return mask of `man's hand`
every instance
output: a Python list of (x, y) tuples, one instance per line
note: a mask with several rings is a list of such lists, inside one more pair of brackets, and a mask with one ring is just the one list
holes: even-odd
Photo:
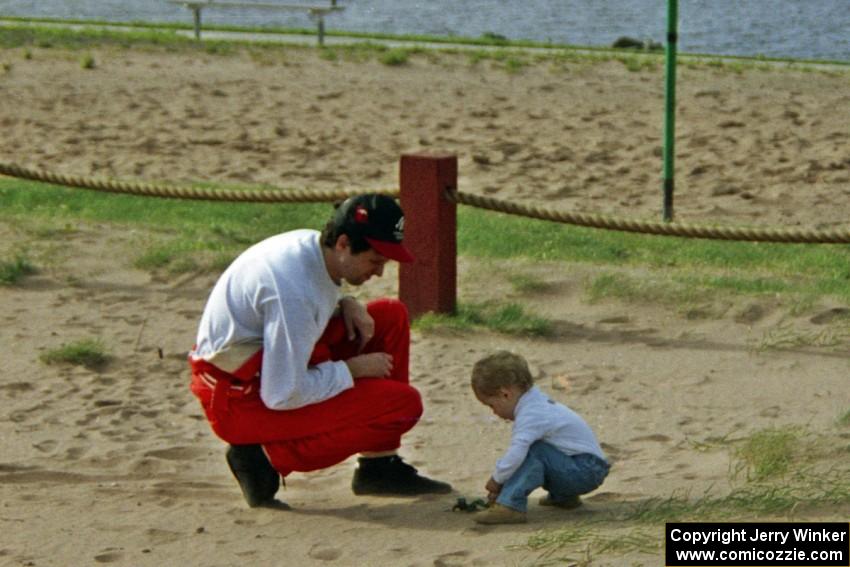
[(385, 353), (370, 353), (353, 357), (345, 361), (353, 378), (368, 377), (385, 377), (389, 375), (393, 367), (392, 355)]
[(344, 296), (339, 303), (341, 312), (346, 328), (348, 339), (352, 341), (359, 337), (359, 344), (358, 351), (362, 350), (365, 345), (371, 340), (374, 334), (374, 320), (363, 305), (354, 298), (350, 296)]

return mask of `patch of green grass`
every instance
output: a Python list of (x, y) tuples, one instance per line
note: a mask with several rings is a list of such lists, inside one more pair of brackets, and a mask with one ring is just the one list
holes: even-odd
[(176, 238), (162, 242), (154, 243), (143, 249), (133, 262), (134, 267), (144, 270), (153, 271), (163, 271), (170, 274), (179, 274), (192, 272), (213, 271), (219, 271), (227, 267), (237, 255), (255, 241), (251, 239), (250, 243), (232, 242), (217, 242), (212, 239), (188, 239)]
[(847, 476), (847, 470), (830, 472), (778, 482), (763, 482), (751, 483), (733, 490), (726, 496), (712, 496), (708, 494), (695, 498), (682, 494), (664, 498), (656, 497), (632, 504), (615, 514), (618, 521), (659, 524), (674, 521), (708, 521), (734, 519), (755, 519), (786, 514), (799, 509), (810, 508), (814, 509), (833, 508), (840, 510), (850, 504), (850, 481)]
[(792, 323), (782, 322), (766, 330), (760, 340), (753, 345), (755, 351), (763, 351), (812, 347), (836, 347), (845, 345), (850, 337), (850, 329), (846, 326), (828, 327), (814, 331), (806, 331), (795, 328)]
[[(660, 283), (663, 271), (667, 287), (701, 288), (729, 290), (736, 289), (742, 293), (783, 293), (815, 296), (832, 295), (850, 301), (850, 248), (830, 245), (783, 244), (717, 241), (698, 239), (671, 238), (620, 232), (589, 229), (461, 207), (458, 218), (458, 245), (461, 250), (476, 256), (499, 258), (524, 257), (541, 261), (558, 260), (600, 264), (664, 268), (652, 274)], [(747, 273), (747, 277), (728, 275), (732, 272)]]
[(246, 232), (243, 227), (236, 227), (219, 224), (212, 224), (209, 231), (223, 241), (235, 244), (244, 245), (249, 245), (255, 242)]
[(761, 481), (783, 476), (788, 472), (798, 446), (801, 433), (799, 429), (793, 428), (780, 428), (776, 429), (766, 429), (755, 433), (746, 439), (735, 451), (735, 456), (739, 461), (734, 470), (736, 475), (741, 472), (745, 472), (747, 480), (756, 481)]
[(850, 426), (850, 410), (847, 410), (846, 412), (839, 417), (837, 421), (840, 426), (845, 427)]
[(409, 59), (409, 51), (401, 48), (394, 48), (388, 50), (381, 55), (379, 59), (381, 63), (390, 66), (399, 66), (407, 64)]
[(55, 222), (51, 219), (40, 217), (28, 217), (20, 220), (26, 222), (16, 222), (17, 228), (27, 236), (42, 240), (53, 240), (59, 242), (75, 234), (78, 230), (73, 222)]
[(691, 498), (684, 494), (667, 497), (655, 497), (629, 505), (617, 517), (622, 521), (657, 524), (675, 521), (702, 521), (746, 517), (752, 515), (759, 516), (781, 514), (808, 500), (808, 495), (803, 494), (789, 486), (763, 485), (753, 485), (733, 490), (729, 495), (716, 497), (707, 494), (697, 498)]
[(337, 53), (334, 49), (323, 47), (319, 53), (320, 58), (329, 61), (337, 61), (338, 57)]
[(525, 60), (518, 57), (508, 57), (503, 61), (503, 65), (505, 70), (510, 73), (517, 73), (524, 67), (528, 64)]
[(728, 305), (718, 301), (715, 294), (707, 287), (696, 283), (688, 278), (681, 280), (666, 271), (656, 273), (636, 277), (618, 273), (605, 273), (594, 278), (585, 290), (586, 300), (591, 303), (613, 298), (623, 302), (640, 305), (659, 305), (673, 308), (689, 319), (719, 318), (728, 310)]
[(205, 53), (212, 55), (226, 56), (231, 55), (237, 52), (238, 44), (234, 44), (233, 42), (220, 40), (212, 41), (206, 40), (201, 44)]
[[(756, 434), (746, 440), (740, 449), (749, 472), (760, 477), (750, 476), (744, 485), (734, 488), (729, 494), (718, 496), (707, 493), (695, 498), (687, 494), (677, 494), (664, 498), (656, 497), (631, 504), (614, 512), (616, 519), (620, 521), (658, 524), (673, 521), (709, 521), (731, 519), (761, 519), (772, 516), (776, 517), (807, 508), (820, 510), (831, 509), (841, 510), (850, 504), (850, 472), (847, 468), (846, 447), (843, 454), (836, 455), (835, 439), (818, 441), (829, 445), (825, 447), (810, 443), (801, 449), (801, 431), (790, 428), (783, 430), (767, 430)], [(811, 461), (823, 458), (820, 467), (816, 467)], [(813, 450), (813, 455), (803, 455), (807, 450)]]
[(525, 274), (510, 274), (507, 278), (514, 290), (520, 293), (524, 293), (535, 294), (544, 293), (550, 290), (552, 286), (547, 282), (535, 277)]
[[(420, 34), (401, 35), (397, 34), (326, 30), (325, 36), (372, 40), (406, 41), (420, 43), (523, 47), (550, 48), (554, 51), (578, 47), (564, 44), (553, 44), (549, 42), (537, 42), (529, 40), (510, 40), (497, 34), (486, 33), (477, 38)], [(172, 32), (179, 31), (188, 31), (193, 29), (192, 24), (176, 22), (120, 22), (93, 20), (46, 18), (30, 18), (0, 17), (0, 20), (19, 24), (6, 27), (46, 30), (56, 29), (37, 24), (59, 23), (98, 26), (77, 33), (97, 33), (105, 31), (97, 28), (124, 27), (132, 26), (139, 31), (110, 33), (128, 33), (139, 34), (149, 31), (165, 30), (171, 32), (173, 37), (180, 37)], [(316, 28), (291, 28), (223, 25), (206, 23), (203, 30), (216, 31), (252, 32), (268, 34), (316, 36)], [(606, 50), (590, 46), (580, 48), (591, 50)]]
[(473, 50), (466, 53), (465, 54), (467, 60), (470, 66), (474, 66), (488, 58), (488, 53), (482, 50)]
[(510, 43), (510, 42), (506, 36), (502, 35), (494, 32), (488, 31), (481, 34), (480, 38), (486, 41), (496, 45), (506, 45)]
[(90, 70), (96, 68), (96, 61), (92, 55), (88, 54), (88, 55), (83, 56), (80, 62), (80, 65), (82, 69)]
[(134, 266), (143, 270), (154, 270), (168, 267), (171, 262), (176, 259), (179, 253), (179, 249), (173, 246), (156, 246), (144, 251), (141, 255), (139, 255), (134, 262)]
[(492, 302), (457, 305), (457, 314), (451, 315), (428, 313), (414, 320), (414, 328), (423, 331), (427, 331), (445, 328), (454, 330), (465, 331), (483, 327), (503, 334), (530, 336), (550, 336), (553, 332), (552, 323), (546, 319), (527, 313), (520, 305), (512, 303), (502, 304)]
[(656, 57), (639, 56), (635, 55), (629, 56), (622, 56), (622, 55), (615, 58), (619, 61), (631, 72), (640, 72), (646, 70), (652, 71), (657, 69), (658, 66), (663, 59)]
[[(225, 202), (208, 202), (150, 198), (124, 195), (113, 195), (17, 180), (1, 179), (0, 184), (0, 218), (9, 219), (26, 218), (28, 224), (49, 221), (52, 226), (69, 226), (76, 220), (106, 222), (129, 227), (142, 226), (159, 234), (157, 242), (139, 242), (135, 266), (145, 269), (185, 270), (195, 262), (199, 269), (211, 269), (226, 264), (249, 244), (286, 230), (307, 227), (321, 228), (331, 215), (331, 204), (277, 204), (271, 205)], [(227, 186), (239, 190), (239, 186)]]
[(18, 254), (10, 260), (4, 260), (0, 261), (0, 285), (8, 286), (16, 284), (23, 278), (36, 272), (35, 268), (30, 262), (24, 254)]
[(372, 42), (363, 42), (351, 44), (336, 45), (332, 48), (324, 47), (321, 51), (322, 57), (327, 60), (341, 60), (360, 63), (375, 60), (390, 66), (400, 66), (406, 64), (409, 60), (410, 55), (419, 52), (417, 48), (390, 48), (383, 44)]
[(665, 305), (680, 304), (693, 301), (697, 298), (695, 288), (678, 285), (671, 281), (654, 279), (650, 277), (640, 278), (618, 273), (606, 273), (594, 278), (586, 289), (586, 295), (589, 302), (593, 303), (604, 299), (613, 298), (632, 303)]
[[(814, 293), (811, 286), (819, 286), (823, 282), (801, 281), (795, 276), (782, 277), (754, 275), (750, 277), (699, 273), (713, 271), (709, 266), (696, 270), (685, 270), (668, 267), (637, 275), (608, 271), (597, 276), (588, 284), (585, 290), (587, 301), (593, 303), (606, 299), (614, 299), (635, 304), (672, 306), (682, 311), (692, 310), (698, 305), (701, 312), (707, 310), (715, 315), (722, 315), (729, 308), (728, 304), (718, 303), (718, 298), (727, 298), (731, 295), (785, 297), (797, 314), (812, 306), (820, 293)], [(819, 331), (816, 336), (804, 337), (793, 329), (769, 330), (758, 349), (807, 345), (835, 346), (844, 334), (830, 328)], [(791, 343), (791, 334), (795, 334), (797, 345)]]
[(764, 294), (778, 294), (793, 291), (793, 284), (788, 281), (770, 277), (743, 277), (736, 275), (706, 275), (683, 278), (679, 280), (686, 283), (720, 291), (727, 291), (739, 294), (759, 295)]
[[(591, 283), (590, 297), (631, 297), (637, 301), (665, 298), (672, 303), (700, 302), (707, 290), (752, 294), (772, 294), (813, 299), (828, 295), (850, 302), (850, 248), (844, 246), (733, 242), (675, 238), (590, 229), (519, 217), (462, 206), (458, 210), (458, 249), (460, 254), (495, 259), (524, 258), (534, 261), (557, 261), (648, 268), (647, 277), (627, 279), (612, 272)], [(330, 204), (262, 204), (190, 201), (108, 194), (11, 179), (0, 179), (0, 219), (17, 217), (66, 224), (80, 220), (142, 226), (166, 232), (175, 240), (175, 255), (207, 252), (215, 256), (235, 255), (245, 245), (289, 229), (303, 227), (322, 228), (330, 213)], [(235, 190), (263, 187), (222, 186)]]
[[(601, 526), (581, 523), (554, 530), (545, 530), (532, 535), (525, 546), (534, 551), (546, 551), (545, 557), (549, 558), (556, 565), (573, 564), (576, 560), (576, 555), (587, 557), (604, 554), (624, 555), (630, 553), (654, 554), (660, 551), (663, 544), (656, 534), (642, 528), (633, 527), (629, 529), (605, 530), (604, 534)], [(569, 557), (553, 557), (559, 551), (569, 552)]]
[(794, 296), (788, 308), (788, 312), (789, 316), (794, 317), (798, 316), (807, 312), (814, 308), (817, 304), (818, 300), (818, 295), (810, 291), (806, 291)]
[(106, 352), (103, 343), (98, 339), (83, 339), (72, 343), (64, 344), (58, 348), (50, 350), (41, 355), (40, 359), (45, 363), (50, 365), (55, 364), (69, 364), (83, 366), (90, 369), (96, 369), (102, 367), (110, 360), (110, 356)]
[(56, 28), (21, 25), (4, 26), (0, 39), (0, 48), (37, 47), (45, 49), (53, 48), (84, 49), (106, 45), (115, 45), (127, 48), (137, 45), (153, 45), (175, 47), (180, 46), (192, 50), (194, 41), (177, 35), (172, 31), (155, 30), (143, 28), (133, 32), (112, 31), (105, 29), (91, 29), (79, 31), (65, 28)]

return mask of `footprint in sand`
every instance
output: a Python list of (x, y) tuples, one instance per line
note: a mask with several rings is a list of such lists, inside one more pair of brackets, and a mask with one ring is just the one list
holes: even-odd
[(762, 410), (759, 414), (762, 417), (775, 418), (779, 417), (782, 413), (782, 409), (778, 406), (772, 406)]
[(602, 491), (600, 492), (596, 492), (591, 495), (586, 497), (581, 498), (587, 502), (593, 502), (597, 503), (610, 502), (617, 502), (619, 503), (639, 498), (640, 495), (631, 493), (625, 493)]
[(458, 551), (439, 555), (433, 562), (434, 567), (459, 567), (468, 564), (467, 558), (470, 554), (470, 552), (465, 550)]
[(119, 551), (107, 551), (94, 556), (94, 560), (99, 563), (112, 563), (120, 561), (124, 558), (124, 554)]
[(130, 462), (128, 468), (133, 474), (147, 477), (156, 475), (162, 473), (165, 468), (164, 463), (155, 459), (146, 458), (135, 459)]
[(750, 304), (734, 317), (735, 322), (745, 324), (752, 324), (762, 319), (767, 313), (765, 308), (758, 304)]
[(308, 553), (309, 557), (324, 561), (333, 561), (342, 556), (342, 552), (340, 549), (320, 544), (315, 544)]
[(49, 410), (52, 405), (48, 403), (40, 403), (29, 408), (13, 411), (9, 416), (9, 420), (15, 423), (20, 423), (28, 420), (31, 415), (35, 413), (39, 415), (43, 415), (45, 410)]
[(671, 441), (671, 438), (665, 435), (661, 434), (650, 434), (652, 435), (639, 436), (631, 439), (632, 442), (645, 441), (649, 441), (666, 443)]
[(601, 447), (610, 461), (615, 462), (625, 459), (641, 452), (640, 449), (623, 449), (619, 447), (602, 442)]
[(79, 447), (72, 447), (66, 450), (63, 460), (77, 460), (88, 452), (88, 447), (77, 446)]
[(178, 447), (149, 451), (143, 454), (146, 457), (151, 457), (160, 459), (177, 461), (186, 460), (193, 460), (199, 458), (207, 452), (201, 449), (185, 446), (178, 446)]
[(810, 322), (820, 325), (830, 323), (837, 320), (841, 320), (850, 318), (850, 309), (846, 308), (833, 308), (811, 317)]
[(163, 544), (172, 543), (184, 538), (184, 534), (179, 532), (154, 528), (150, 528), (144, 532), (149, 541), (154, 544)]
[(33, 447), (40, 452), (47, 453), (51, 452), (55, 449), (58, 444), (58, 442), (54, 440), (46, 440), (41, 442), (33, 444)]
[(626, 324), (630, 322), (630, 317), (624, 315), (622, 316), (614, 316), (598, 320), (598, 323), (603, 324)]
[(32, 391), (34, 387), (31, 383), (27, 382), (13, 382), (4, 385), (0, 385), (0, 391), (4, 391), (8, 393), (10, 398), (15, 398), (20, 393)]

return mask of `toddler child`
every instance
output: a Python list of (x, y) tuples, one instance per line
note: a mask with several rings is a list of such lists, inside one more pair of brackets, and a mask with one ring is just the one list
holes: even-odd
[(505, 351), (499, 351), (478, 361), (472, 371), (471, 385), (476, 398), (503, 419), (514, 421), (510, 446), (496, 464), (494, 472), (485, 487), (491, 504), (487, 510), (475, 516), (476, 522), (485, 524), (521, 523), (526, 521), (528, 495), (535, 489), (542, 486), (549, 493), (540, 500), (540, 504), (570, 509), (580, 505), (579, 495), (587, 493), (599, 487), (607, 476), (610, 466), (592, 430), (580, 416), (564, 405), (552, 400), (535, 386), (527, 362), (521, 356)]

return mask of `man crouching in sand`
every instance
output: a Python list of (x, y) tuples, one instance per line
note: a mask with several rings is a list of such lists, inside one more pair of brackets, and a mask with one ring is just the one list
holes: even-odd
[(275, 498), (281, 476), (331, 467), (358, 452), (361, 456), (351, 484), (355, 495), (414, 495), (451, 492), (449, 484), (425, 478), (396, 454), (402, 436), (418, 422), (423, 410), (420, 394), (409, 383), (409, 323), (405, 305), (394, 299), (379, 299), (364, 306), (352, 297), (339, 297), (342, 281), (358, 286), (381, 274), (387, 261), (411, 262), (414, 257), (402, 243), (404, 220), (402, 210), (391, 197), (375, 194), (352, 197), (338, 207), (323, 231), (297, 230), (271, 237), (245, 250), (220, 277), (206, 304), (194, 348), (189, 357), (192, 374), (191, 391), (199, 398), (213, 432), (230, 445), (225, 456), (249, 506), (286, 507)]

